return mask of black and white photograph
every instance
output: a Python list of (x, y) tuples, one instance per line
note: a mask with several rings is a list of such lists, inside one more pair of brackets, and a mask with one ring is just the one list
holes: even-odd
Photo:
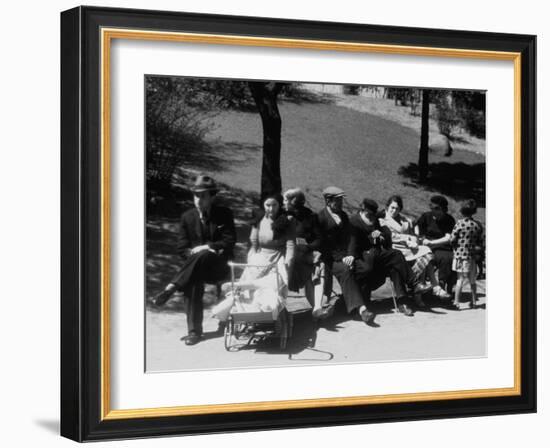
[(352, 85), (145, 75), (145, 252), (145, 371), (156, 372), (473, 358), (487, 357), (486, 212), (486, 91), (435, 89), (401, 86)]
[(449, 7), (436, 0), (396, 1), (390, 3), (224, 0), (109, 0), (37, 2), (6, 2), (3, 27), (2, 114), (3, 270), (5, 309), (2, 323), (3, 445), (64, 448), (91, 441), (95, 447), (274, 448), (307, 446), (334, 448), (345, 443), (408, 448), (442, 448), (543, 446), (550, 428), (550, 387), (544, 387), (549, 365), (550, 231), (550, 132), (550, 90), (543, 81), (550, 76), (550, 23), (543, 2), (484, 2), (465, 0)]

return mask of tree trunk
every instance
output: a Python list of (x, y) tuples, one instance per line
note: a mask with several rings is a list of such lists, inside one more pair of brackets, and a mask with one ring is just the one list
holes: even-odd
[(430, 92), (427, 88), (422, 91), (422, 107), (421, 130), (421, 134), (419, 154), (418, 165), (419, 177), (419, 181), (423, 182), (427, 179), (428, 173), (429, 136), (429, 112)]
[(283, 85), (281, 83), (265, 82), (249, 82), (250, 89), (261, 117), (263, 132), (263, 153), (261, 183), (261, 197), (262, 201), (267, 196), (271, 194), (281, 193), (282, 189), (281, 171), (280, 166), (281, 142), (281, 119), (277, 102), (277, 97)]

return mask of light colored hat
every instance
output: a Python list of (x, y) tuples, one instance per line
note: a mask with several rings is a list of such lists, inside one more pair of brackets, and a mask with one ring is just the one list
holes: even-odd
[(333, 186), (328, 186), (330, 187), (325, 188), (322, 193), (325, 199), (330, 198), (344, 197), (345, 196), (345, 192), (341, 189), (337, 187)]

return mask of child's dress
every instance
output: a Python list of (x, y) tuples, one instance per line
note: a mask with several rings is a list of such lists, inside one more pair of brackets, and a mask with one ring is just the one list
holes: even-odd
[(461, 273), (468, 273), (476, 267), (475, 256), (483, 251), (484, 241), (482, 224), (469, 217), (458, 220), (454, 227), (451, 236), (451, 242), (453, 246), (453, 257), (452, 270)]

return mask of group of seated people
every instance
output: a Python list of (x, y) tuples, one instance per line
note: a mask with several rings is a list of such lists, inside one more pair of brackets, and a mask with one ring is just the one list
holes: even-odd
[[(312, 318), (321, 319), (329, 317), (333, 309), (330, 301), (333, 277), (338, 280), (348, 314), (355, 313), (370, 326), (376, 317), (370, 306), (371, 292), (383, 285), (388, 276), (391, 280), (399, 311), (408, 317), (414, 314), (408, 303), (411, 295), (416, 307), (426, 307), (421, 296), (428, 292), (440, 299), (449, 299), (458, 274), (459, 282), (455, 290), (455, 299), (449, 306), (459, 310), (460, 291), (464, 280), (470, 279), (473, 305), (476, 299), (476, 259), (483, 250), (482, 225), (471, 218), (476, 211), (475, 200), (464, 201), (461, 211), (464, 217), (457, 223), (447, 210), (448, 202), (443, 196), (432, 196), (429, 210), (413, 222), (402, 214), (403, 202), (400, 196), (391, 196), (382, 211), (374, 200), (366, 198), (361, 202), (358, 212), (350, 216), (343, 210), (345, 191), (332, 185), (323, 191), (325, 207), (317, 213), (306, 207), (305, 193), (297, 188), (262, 198), (262, 208), (255, 213), (251, 225), (249, 259), (256, 265), (276, 266), (279, 273), (278, 285), (292, 291), (303, 289), (312, 309)], [(232, 259), (236, 236), (232, 210), (213, 203), (218, 188), (210, 176), (198, 176), (192, 188), (195, 206), (181, 216), (178, 250), (184, 261), (179, 271), (166, 288), (151, 299), (154, 305), (161, 306), (177, 291), (184, 292), (188, 331), (184, 340), (187, 345), (195, 345), (202, 337), (204, 283), (219, 283), (229, 280), (228, 261)], [(247, 273), (230, 285), (235, 288), (255, 288), (258, 283)]]

